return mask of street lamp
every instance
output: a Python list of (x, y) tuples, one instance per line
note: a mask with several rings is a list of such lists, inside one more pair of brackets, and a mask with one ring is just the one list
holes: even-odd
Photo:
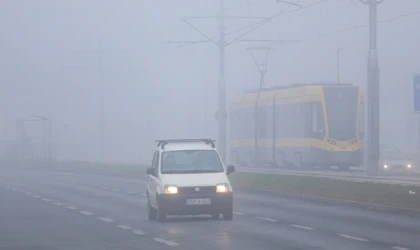
[(369, 48), (367, 68), (367, 77), (368, 95), (367, 99), (368, 107), (368, 146), (368, 152), (367, 167), (369, 175), (377, 175), (378, 171), (378, 165), (380, 145), (380, 141), (379, 134), (380, 126), (379, 122), (380, 118), (379, 97), (379, 63), (377, 49), (377, 6), (385, 0), (361, 0), (359, 1), (369, 6)]

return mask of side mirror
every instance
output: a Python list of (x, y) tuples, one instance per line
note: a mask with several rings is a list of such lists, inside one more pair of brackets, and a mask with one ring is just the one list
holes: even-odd
[(235, 172), (235, 167), (232, 165), (228, 165), (227, 168), (227, 175), (231, 174), (231, 173)]
[(148, 168), (147, 170), (147, 174), (150, 175), (155, 176), (155, 168)]

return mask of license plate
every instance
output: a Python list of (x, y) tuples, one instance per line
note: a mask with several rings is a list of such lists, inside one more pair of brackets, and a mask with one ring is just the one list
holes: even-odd
[(187, 199), (186, 204), (189, 205), (207, 205), (211, 204), (211, 199), (207, 198), (203, 198), (199, 199)]

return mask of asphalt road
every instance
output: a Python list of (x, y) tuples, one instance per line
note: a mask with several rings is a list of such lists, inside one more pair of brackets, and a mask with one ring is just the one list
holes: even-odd
[(210, 250), (220, 249), (239, 250), (270, 249), (283, 250), (331, 249), (335, 250), (375, 249), (420, 250), (420, 217), (416, 218), (388, 213), (336, 205), (329, 205), (266, 193), (235, 192), (234, 221), (212, 220), (206, 217), (175, 217), (163, 224), (147, 220), (146, 199), (144, 195), (145, 181), (129, 178), (91, 174), (2, 168), (0, 178), (0, 249), (79, 249), (93, 250), (98, 249), (140, 249), (144, 250), (183, 249), (193, 250), (197, 249)]

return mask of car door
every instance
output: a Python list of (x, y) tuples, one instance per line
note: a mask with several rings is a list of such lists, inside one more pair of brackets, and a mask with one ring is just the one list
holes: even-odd
[(156, 207), (156, 198), (155, 200), (157, 188), (156, 181), (157, 178), (156, 177), (158, 172), (156, 171), (158, 163), (158, 158), (159, 154), (158, 151), (155, 151), (153, 158), (151, 167), (155, 169), (155, 176), (151, 175), (148, 176), (148, 179), (147, 188), (149, 196), (149, 200), (152, 206), (155, 207)]

